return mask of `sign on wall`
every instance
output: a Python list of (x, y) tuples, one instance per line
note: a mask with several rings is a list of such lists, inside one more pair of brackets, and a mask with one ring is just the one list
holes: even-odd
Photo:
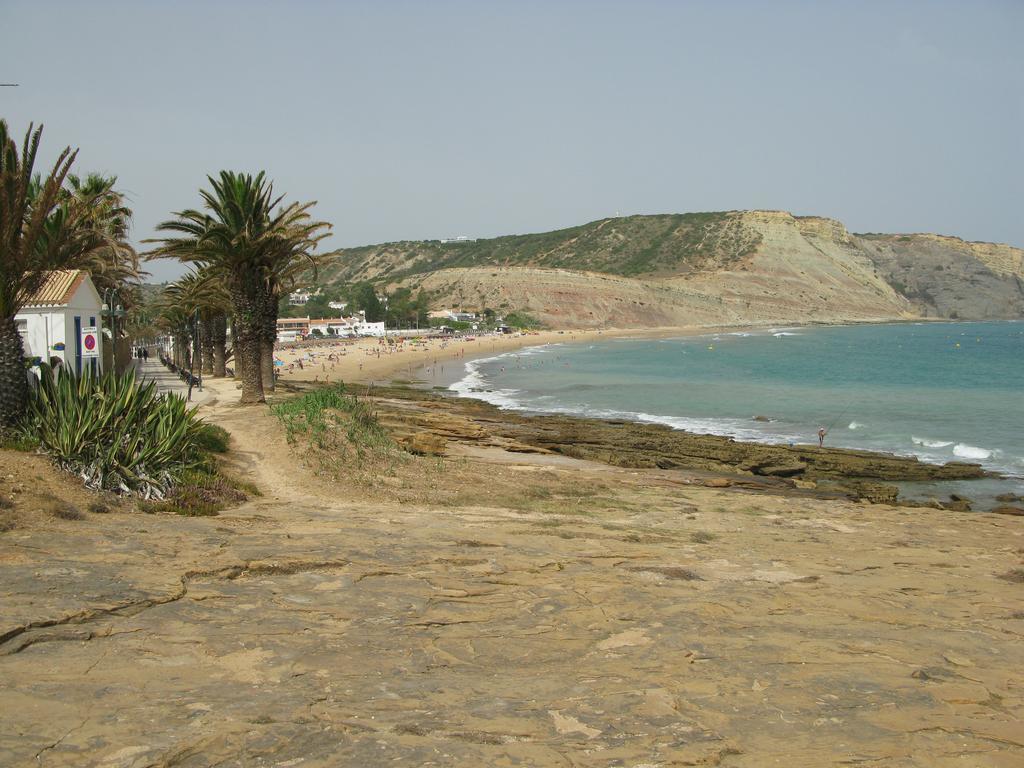
[(83, 358), (88, 357), (98, 357), (99, 353), (99, 345), (97, 327), (83, 327), (81, 330), (81, 354)]

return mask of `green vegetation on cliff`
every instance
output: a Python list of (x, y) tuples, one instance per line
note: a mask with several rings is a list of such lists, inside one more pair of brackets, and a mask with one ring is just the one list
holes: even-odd
[(575, 227), (543, 233), (507, 236), (463, 242), (407, 241), (342, 250), (337, 260), (322, 270), (321, 280), (329, 283), (365, 279), (393, 282), (416, 275), (447, 268), (526, 266), (578, 270), (630, 276), (682, 273), (732, 263), (753, 251), (759, 240), (740, 227), (733, 212), (713, 212), (640, 216), (604, 219)]

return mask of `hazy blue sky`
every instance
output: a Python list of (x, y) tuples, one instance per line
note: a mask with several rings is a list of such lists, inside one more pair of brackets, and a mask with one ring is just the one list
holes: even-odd
[[(20, 82), (20, 88), (0, 88), (0, 113), (20, 135), (30, 121), (43, 122), (46, 160), (67, 143), (81, 148), (78, 168), (117, 174), (136, 212), (135, 237), (146, 238), (171, 211), (195, 205), (207, 172), (265, 169), (290, 199), (318, 200), (317, 214), (335, 224), (335, 246), (458, 235), (483, 236), (549, 230), (611, 215), (771, 207), (840, 218), (854, 231), (931, 231), (1024, 245), (1024, 1), (1002, 2), (483, 2), (57, 2), (0, 0), (0, 82)], [(152, 268), (157, 278), (170, 275), (168, 265)]]

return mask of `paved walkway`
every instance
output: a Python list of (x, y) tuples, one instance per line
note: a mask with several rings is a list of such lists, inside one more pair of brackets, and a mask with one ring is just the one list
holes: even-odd
[[(159, 359), (152, 357), (146, 361), (136, 359), (132, 360), (137, 376), (141, 379), (155, 381), (159, 392), (171, 392), (186, 398), (188, 397), (188, 388), (187, 384), (161, 364)], [(197, 387), (193, 387), (191, 395), (191, 405), (199, 405), (211, 397), (210, 391), (205, 387), (201, 390)]]

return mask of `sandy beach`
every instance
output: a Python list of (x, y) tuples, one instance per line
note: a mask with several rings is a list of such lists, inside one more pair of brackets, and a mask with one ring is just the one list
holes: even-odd
[(274, 354), (282, 364), (278, 368), (281, 381), (314, 382), (382, 383), (397, 378), (417, 378), (424, 372), (442, 382), (451, 380), (455, 368), (461, 371), (461, 362), (526, 347), (557, 343), (582, 343), (607, 338), (674, 336), (713, 332), (714, 328), (681, 327), (675, 328), (540, 331), (509, 334), (488, 334), (473, 336), (427, 337), (404, 339), (393, 337), (389, 339), (365, 338), (350, 340), (316, 340), (279, 347)]

